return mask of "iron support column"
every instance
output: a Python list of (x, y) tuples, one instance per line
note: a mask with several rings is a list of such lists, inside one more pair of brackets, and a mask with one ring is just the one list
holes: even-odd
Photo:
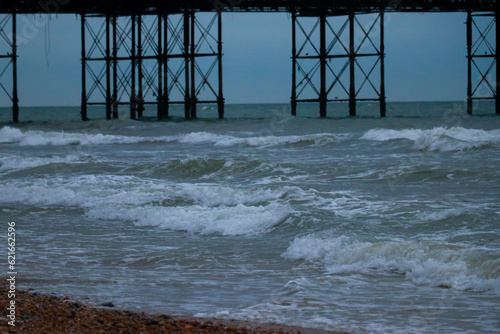
[(385, 82), (385, 50), (384, 27), (384, 11), (381, 11), (380, 14), (380, 72), (380, 81), (381, 79), (380, 88), (380, 116), (385, 118), (386, 114), (386, 105)]
[(117, 52), (117, 20), (116, 16), (112, 16), (113, 39), (113, 54), (112, 52), (113, 60), (113, 90), (112, 101), (113, 99), (112, 108), (112, 115), (113, 119), (117, 119), (118, 117), (118, 70), (117, 65), (118, 67)]
[(162, 40), (162, 18), (161, 14), (158, 14), (158, 43), (157, 47), (158, 65), (158, 92), (157, 94), (158, 98), (158, 102), (157, 117), (160, 121), (163, 117), (163, 110), (164, 106), (163, 99), (163, 69)]
[(106, 51), (105, 49), (106, 55), (106, 119), (111, 119), (111, 68), (110, 45), (110, 16), (106, 14)]
[(189, 30), (189, 11), (185, 9), (184, 16), (184, 57), (185, 65), (184, 63), (185, 79), (185, 97), (184, 95), (185, 101), (184, 100), (185, 108), (185, 118), (188, 119), (190, 118), (190, 86), (189, 63), (190, 59), (189, 54), (189, 42), (190, 37)]
[(467, 112), (470, 116), (473, 110), (472, 93), (472, 18), (471, 11), (468, 11), (467, 14), (466, 28), (467, 40), (467, 60), (468, 64), (467, 79)]
[(326, 14), (322, 13), (320, 16), (320, 82), (320, 94), (319, 98), (320, 106), (320, 117), (326, 117), (327, 105), (326, 80)]
[(495, 105), (496, 114), (500, 115), (500, 58), (499, 54), (500, 42), (500, 26), (498, 21), (500, 17), (500, 11), (496, 11), (495, 14), (496, 36), (496, 47), (495, 52), (496, 66), (496, 94), (495, 99), (496, 107)]
[(217, 53), (218, 61), (218, 94), (217, 98), (218, 110), (218, 115), (219, 119), (224, 119), (224, 106), (223, 87), (223, 83), (222, 60), (222, 11), (218, 13), (218, 55)]
[(168, 15), (164, 15), (164, 33), (163, 59), (164, 65), (163, 69), (164, 73), (163, 75), (164, 85), (163, 100), (164, 104), (163, 115), (164, 117), (168, 117), (169, 113), (169, 102), (168, 79)]
[(196, 92), (195, 79), (195, 54), (196, 50), (195, 39), (195, 13), (193, 9), (190, 14), (191, 19), (190, 26), (190, 40), (191, 38), (190, 45), (190, 73), (191, 95), (191, 99), (190, 108), (191, 118), (197, 118), (196, 102), (197, 96)]
[(138, 103), (138, 107), (137, 109), (138, 113), (138, 117), (143, 117), (144, 106), (143, 101), (144, 103), (143, 94), (143, 74), (142, 43), (142, 17), (143, 16), (139, 15), (137, 24), (138, 28), (137, 36), (138, 40), (137, 45), (138, 72), (138, 98), (137, 96)]
[(86, 80), (86, 54), (85, 31), (85, 16), (83, 13), (81, 16), (81, 58), (82, 56), (81, 62), (82, 68), (81, 66), (82, 83), (81, 106), (81, 118), (84, 122), (88, 120), (87, 115), (87, 103)]
[(137, 104), (136, 93), (136, 68), (137, 64), (136, 51), (136, 17), (134, 14), (131, 18), (131, 59), (132, 63), (131, 70), (131, 84), (130, 107), (130, 119), (136, 119)]
[(355, 18), (353, 11), (349, 15), (349, 51), (350, 73), (350, 78), (349, 101), (349, 112), (350, 116), (356, 116), (356, 100), (355, 79), (355, 47), (354, 42), (355, 44), (354, 35), (355, 22), (354, 18)]
[(19, 103), (17, 85), (18, 87), (17, 68), (17, 38), (16, 33), (17, 35), (17, 22), (16, 13), (13, 13), (12, 16), (12, 52), (13, 74), (13, 93), (12, 97), (13, 107), (13, 122), (17, 123), (19, 120), (19, 108), (18, 101)]
[(291, 114), (292, 116), (296, 116), (296, 110), (297, 106), (296, 95), (296, 54), (296, 13), (292, 11), (292, 81), (291, 104)]

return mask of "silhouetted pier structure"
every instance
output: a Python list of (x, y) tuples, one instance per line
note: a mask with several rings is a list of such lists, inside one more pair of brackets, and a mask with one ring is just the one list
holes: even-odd
[[(219, 119), (224, 117), (224, 106), (222, 64), (222, 16), (224, 12), (286, 12), (292, 15), (292, 65), (291, 106), (292, 114), (296, 116), (297, 104), (303, 102), (319, 103), (320, 116), (326, 116), (328, 102), (348, 102), (350, 116), (356, 115), (356, 102), (361, 101), (379, 101), (381, 117), (386, 115), (385, 77), (384, 20), (385, 13), (404, 12), (467, 12), (466, 26), (468, 71), (467, 112), (472, 115), (474, 100), (496, 100), (496, 113), (500, 115), (500, 96), (499, 92), (500, 72), (498, 53), (500, 30), (497, 20), (500, 10), (496, 0), (329, 0), (192, 0), (176, 1), (154, 0), (0, 0), (0, 35), (8, 49), (0, 49), (0, 60), (8, 60), (0, 78), (12, 67), (12, 87), (7, 87), (0, 80), (0, 86), (13, 102), (13, 121), (18, 122), (19, 106), (17, 72), (18, 25), (16, 17), (20, 14), (77, 14), (81, 16), (82, 84), (81, 115), (83, 120), (87, 120), (87, 105), (105, 105), (107, 119), (117, 118), (119, 105), (127, 105), (132, 119), (143, 116), (144, 105), (156, 104), (158, 119), (167, 118), (171, 104), (184, 104), (185, 119), (197, 117), (197, 103), (217, 103)], [(371, 22), (362, 24), (358, 17), (367, 13)], [(208, 13), (209, 20), (198, 20), (201, 13)], [(486, 25), (475, 24), (479, 20), (487, 20)], [(201, 91), (208, 91), (208, 97), (201, 97)], [(494, 46), (489, 36), (494, 33)], [(480, 75), (473, 79), (473, 71)], [(486, 87), (486, 92), (479, 92)]]

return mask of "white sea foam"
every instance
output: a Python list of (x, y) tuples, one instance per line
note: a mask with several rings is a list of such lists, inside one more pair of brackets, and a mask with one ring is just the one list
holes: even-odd
[(82, 209), (88, 217), (94, 220), (107, 220), (130, 221), (141, 226), (155, 226), (160, 228), (204, 234), (245, 235), (264, 233), (287, 219), (291, 211), (287, 204), (275, 199), (281, 195), (268, 189), (241, 189), (210, 184), (170, 183), (127, 176), (79, 176), (69, 179), (61, 178), (16, 182), (3, 182), (2, 187), (3, 191), (0, 195), (0, 201), (6, 203), (20, 203), (38, 206), (74, 207)]
[(294, 144), (301, 143), (308, 145), (318, 146), (341, 141), (351, 137), (345, 134), (331, 134), (327, 133), (298, 136), (265, 136), (241, 137), (203, 132), (193, 132), (174, 136), (138, 137), (134, 136), (112, 135), (108, 135), (96, 133), (74, 133), (62, 132), (29, 130), (25, 131), (7, 126), (4, 126), (0, 131), (0, 143), (12, 143), (24, 146), (37, 146), (92, 145), (123, 144), (150, 142), (157, 142), (162, 143), (177, 142), (185, 144), (211, 144), (215, 146), (226, 146), (243, 145), (259, 147)]
[(460, 290), (485, 291), (496, 293), (500, 293), (500, 257), (492, 251), (487, 251), (483, 249), (475, 249), (470, 246), (449, 244), (443, 241), (404, 241), (400, 240), (384, 241), (365, 241), (345, 236), (326, 236), (308, 235), (294, 239), (282, 257), (293, 260), (304, 260), (321, 265), (330, 273), (342, 274), (351, 273), (368, 273), (374, 270), (403, 274), (415, 283), (433, 286), (448, 287)]
[(10, 126), (4, 126), (0, 131), (0, 143), (4, 143), (17, 142), (21, 141), (23, 137), (23, 133), (19, 129), (8, 127)]
[(477, 129), (468, 129), (461, 127), (448, 128), (444, 127), (437, 127), (429, 130), (415, 129), (405, 129), (401, 130), (385, 129), (372, 129), (366, 132), (361, 138), (365, 140), (384, 141), (399, 139), (405, 139), (413, 141), (415, 149), (422, 150), (447, 152), (448, 151), (458, 151), (474, 149), (491, 146), (496, 146), (500, 145), (500, 130), (491, 130), (489, 131)]

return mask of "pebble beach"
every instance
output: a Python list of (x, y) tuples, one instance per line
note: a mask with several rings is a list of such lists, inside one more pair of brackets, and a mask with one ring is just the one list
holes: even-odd
[[(15, 326), (11, 326), (3, 313), (0, 317), (0, 333), (74, 334), (97, 333), (117, 334), (158, 333), (241, 334), (342, 334), (338, 332), (323, 331), (316, 329), (307, 329), (277, 324), (261, 324), (241, 321), (222, 319), (206, 319), (173, 317), (165, 314), (150, 314), (142, 312), (136, 312), (115, 308), (112, 303), (105, 303), (101, 305), (84, 304), (68, 296), (58, 296), (40, 293), (32, 289), (25, 290), (16, 290), (16, 317)], [(8, 307), (9, 299), (3, 297), (0, 301), (0, 307), (3, 311)], [(3, 279), (2, 288), (2, 295), (6, 295), (7, 287)]]

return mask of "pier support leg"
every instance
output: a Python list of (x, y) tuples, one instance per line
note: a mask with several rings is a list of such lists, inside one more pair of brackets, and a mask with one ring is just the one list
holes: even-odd
[(82, 85), (81, 92), (82, 90), (81, 99), (81, 118), (84, 122), (88, 120), (87, 113), (87, 103), (86, 80), (86, 55), (85, 32), (85, 27), (86, 21), (85, 16), (83, 13), (81, 16), (81, 74)]
[(319, 96), (320, 110), (320, 117), (326, 117), (327, 107), (326, 77), (326, 59), (327, 55), (326, 48), (326, 16), (323, 12), (320, 17), (320, 92)]
[(219, 119), (224, 119), (224, 106), (223, 87), (223, 83), (222, 60), (222, 11), (217, 14), (218, 16), (217, 21), (218, 19), (218, 39), (217, 43), (218, 73), (218, 94), (217, 99), (218, 111), (218, 115)]
[[(467, 37), (467, 60), (468, 64), (467, 81), (467, 112), (470, 116), (473, 112), (473, 100), (495, 100), (495, 112), (500, 115), (499, 80), (500, 74), (498, 53), (497, 53), (500, 35), (500, 30), (497, 22), (498, 12), (490, 13), (475, 13), (468, 10), (466, 23)], [(492, 36), (496, 31), (496, 37)]]
[(197, 117), (197, 112), (196, 107), (197, 99), (195, 77), (195, 55), (196, 51), (195, 38), (195, 12), (191, 10), (190, 17), (190, 75), (191, 95), (190, 104), (190, 117), (194, 119)]
[(198, 104), (217, 104), (218, 116), (221, 120), (224, 116), (224, 107), (222, 65), (222, 13), (205, 13), (199, 14), (192, 10), (186, 10), (181, 14), (174, 14), (164, 15), (163, 52), (163, 72), (163, 97), (167, 116), (169, 104), (178, 104), (184, 106), (184, 119), (195, 119), (198, 115)]
[(142, 44), (142, 17), (143, 16), (139, 15), (137, 25), (138, 32), (137, 33), (137, 62), (138, 66), (137, 70), (138, 80), (138, 97), (137, 95), (138, 108), (137, 106), (138, 117), (143, 117), (144, 106), (143, 87), (143, 64), (142, 51), (143, 53)]
[(380, 16), (380, 82), (380, 116), (385, 118), (386, 114), (386, 103), (385, 82), (385, 42), (384, 33), (385, 35), (384, 26), (384, 11), (381, 11)]
[(183, 15), (184, 15), (184, 59), (185, 65), (184, 69), (185, 73), (185, 90), (184, 95), (185, 115), (185, 119), (190, 119), (190, 103), (191, 105), (190, 96), (190, 74), (189, 67), (190, 57), (189, 53), (190, 41), (190, 34), (189, 30), (190, 26), (189, 21), (190, 15), (188, 11), (186, 10)]
[(169, 105), (168, 72), (168, 45), (169, 40), (168, 39), (168, 15), (164, 15), (163, 20), (164, 27), (163, 42), (163, 52), (162, 56), (163, 68), (163, 90), (164, 88), (163, 97), (163, 118), (169, 117)]
[(131, 68), (131, 82), (130, 105), (130, 119), (136, 119), (137, 108), (136, 85), (136, 71), (137, 65), (136, 42), (136, 17), (134, 14), (131, 18), (131, 63), (132, 61)]
[(113, 41), (112, 61), (113, 63), (113, 83), (112, 106), (112, 115), (113, 119), (117, 119), (118, 117), (118, 68), (117, 51), (118, 53), (117, 42), (117, 20), (116, 16), (112, 17)]
[(354, 12), (349, 15), (349, 51), (350, 73), (350, 77), (349, 100), (349, 116), (356, 116), (356, 100), (355, 77), (355, 61), (356, 57), (355, 52), (354, 27), (355, 29)]
[(499, 26), (500, 11), (495, 12), (496, 38), (496, 42), (495, 40), (496, 46), (495, 50), (496, 68), (496, 92), (495, 99), (496, 107), (495, 105), (496, 114), (500, 116), (500, 58), (499, 54), (500, 44), (500, 24)]
[(323, 10), (316, 16), (302, 16), (292, 11), (292, 78), (291, 101), (291, 114), (295, 117), (297, 109), (297, 104), (303, 102), (312, 103), (310, 102), (319, 103), (319, 117), (327, 117), (328, 97), (334, 84), (327, 83), (328, 75), (336, 76), (328, 62), (332, 59), (331, 51), (334, 44), (330, 40), (327, 46), (327, 32), (336, 35), (332, 30), (332, 26), (328, 20), (327, 11)]
[(110, 24), (111, 22), (109, 14), (106, 17), (106, 51), (105, 49), (106, 55), (106, 119), (111, 120), (112, 108), (111, 84), (111, 55)]
[(157, 117), (160, 121), (164, 116), (164, 112), (163, 79), (163, 61), (164, 63), (162, 45), (163, 41), (162, 34), (162, 15), (158, 14), (158, 30), (157, 34), (158, 42), (157, 40), (158, 72), (158, 89), (157, 94), (158, 100), (157, 113)]
[(472, 89), (472, 15), (470, 11), (468, 11), (467, 14), (466, 26), (467, 44), (467, 61), (468, 65), (467, 76), (467, 112), (470, 116), (473, 112)]
[(17, 30), (17, 18), (15, 12), (12, 15), (12, 32), (13, 30), (12, 39), (12, 53), (13, 75), (13, 92), (12, 96), (13, 108), (13, 122), (15, 123), (19, 122), (19, 108), (18, 101), (19, 103), (17, 85), (18, 87), (17, 68), (17, 36), (16, 38)]
[(0, 79), (3, 77), (4, 74), (8, 73), (9, 66), (12, 66), (12, 88), (6, 86), (0, 81), (0, 92), (5, 93), (12, 103), (12, 121), (15, 123), (19, 122), (19, 103), (18, 95), (17, 61), (18, 53), (17, 44), (17, 15), (14, 8), (11, 13), (2, 14), (0, 18), (0, 39), (3, 45), (4, 42), (8, 48), (0, 50), (5, 53), (0, 54), (0, 59), (2, 67), (0, 70)]
[(112, 82), (118, 82), (115, 78), (116, 72), (116, 50), (111, 49), (117, 44), (114, 41), (115, 29), (111, 27), (114, 23), (114, 18), (109, 15), (102, 17), (93, 16), (81, 14), (81, 81), (82, 85), (81, 90), (81, 117), (83, 121), (88, 120), (87, 113), (89, 105), (101, 105), (105, 106), (105, 112), (106, 119), (111, 119), (114, 112), (115, 116), (117, 111), (113, 109), (116, 94)]
[(291, 115), (296, 117), (297, 102), (296, 79), (297, 75), (296, 74), (297, 60), (296, 37), (296, 13), (292, 11), (292, 80), (291, 103)]

